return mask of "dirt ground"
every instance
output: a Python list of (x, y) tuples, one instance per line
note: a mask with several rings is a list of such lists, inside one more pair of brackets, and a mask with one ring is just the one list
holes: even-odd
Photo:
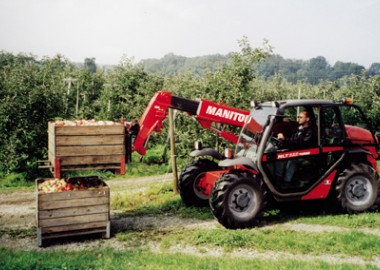
[[(34, 191), (0, 192), (0, 230), (5, 231), (15, 229), (28, 229), (33, 230), (36, 226), (36, 197)], [(127, 228), (138, 228), (142, 230), (146, 229), (178, 227), (179, 226), (187, 228), (217, 228), (222, 226), (215, 220), (204, 221), (195, 219), (184, 219), (174, 216), (150, 216), (124, 217), (115, 211), (111, 211), (111, 231), (113, 235), (118, 232), (127, 230)], [(306, 261), (315, 260), (319, 260), (331, 263), (371, 264), (380, 268), (380, 255), (368, 260), (359, 257), (349, 256), (324, 254), (316, 256), (300, 254), (299, 255), (282, 252), (276, 252), (270, 251), (264, 252), (260, 252), (253, 250), (239, 250), (228, 254), (232, 256), (249, 258), (273, 259), (286, 258)], [(120, 250), (126, 249), (123, 243), (112, 237), (108, 239), (95, 238), (90, 241), (62, 241), (43, 249), (76, 250), (105, 247), (111, 247)], [(39, 250), (36, 237), (27, 236), (25, 237), (13, 237), (11, 233), (3, 233), (0, 239), (0, 246), (22, 250)], [(107, 182), (111, 189), (111, 195), (114, 191), (132, 188), (141, 188), (162, 178), (162, 176), (156, 176), (136, 179), (118, 180), (111, 180)], [(287, 230), (318, 232), (351, 231), (349, 229), (333, 226), (285, 223), (268, 226), (280, 227)], [(202, 253), (195, 247), (176, 247), (165, 250), (166, 253), (170, 252), (177, 253), (190, 254), (198, 256), (224, 256), (223, 250), (219, 249), (202, 250)], [(153, 252), (158, 253), (163, 252), (153, 243), (148, 243), (146, 248)], [(363, 229), (362, 232), (375, 235), (380, 237), (380, 229)]]

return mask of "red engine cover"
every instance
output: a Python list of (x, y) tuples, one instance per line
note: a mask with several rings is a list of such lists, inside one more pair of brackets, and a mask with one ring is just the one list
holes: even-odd
[(355, 126), (347, 125), (345, 125), (345, 129), (347, 134), (348, 139), (352, 141), (355, 144), (371, 144), (375, 143), (372, 135), (371, 132), (363, 128)]

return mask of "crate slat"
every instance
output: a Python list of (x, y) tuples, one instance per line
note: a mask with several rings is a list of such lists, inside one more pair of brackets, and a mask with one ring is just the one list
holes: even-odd
[(56, 139), (56, 144), (60, 146), (68, 146), (75, 145), (73, 146), (88, 145), (124, 145), (124, 135), (96, 135), (98, 136), (90, 135), (86, 135), (74, 136), (71, 135), (67, 136), (57, 136)]
[(109, 195), (109, 189), (106, 185), (105, 187), (103, 187), (91, 190), (82, 190), (70, 191), (62, 192), (44, 193), (40, 193), (38, 194), (39, 198), (38, 198), (40, 203), (57, 201), (64, 200), (64, 201), (69, 200), (78, 199), (89, 198), (104, 197)]
[(61, 169), (62, 172), (67, 171), (86, 170), (117, 170), (121, 169), (121, 167), (118, 163), (118, 165), (88, 165), (78, 166), (80, 165), (74, 166), (66, 166)]
[(64, 226), (74, 224), (79, 224), (91, 222), (101, 222), (106, 221), (110, 218), (108, 213), (101, 213), (99, 214), (95, 214), (76, 216), (70, 216), (66, 217), (58, 218), (45, 219), (39, 220), (38, 226), (44, 227), (59, 226)]
[(56, 136), (61, 135), (88, 135), (92, 134), (97, 135), (107, 135), (118, 134), (123, 135), (124, 133), (124, 126), (120, 125), (113, 125), (109, 126), (103, 125), (105, 126), (55, 126), (55, 134)]
[(92, 198), (74, 199), (55, 201), (50, 201), (40, 202), (39, 206), (39, 210), (46, 210), (62, 208), (69, 207), (74, 207), (78, 205), (83, 206), (88, 206), (101, 204), (109, 202), (107, 201), (109, 200), (105, 197), (99, 197), (95, 198)]
[(100, 155), (121, 155), (125, 153), (124, 148), (124, 146), (116, 145), (104, 145), (100, 146), (96, 145), (97, 146), (94, 145), (90, 146), (56, 146), (56, 157), (77, 156)]
[(81, 235), (91, 234), (98, 233), (104, 233), (105, 229), (104, 229), (100, 228), (102, 229), (95, 229), (91, 230), (81, 231), (75, 232), (77, 231), (71, 231), (63, 233), (47, 235), (43, 236), (43, 238), (44, 240), (61, 238), (66, 237)]
[(105, 204), (101, 205), (97, 205), (84, 207), (75, 207), (63, 208), (46, 210), (42, 210), (38, 211), (38, 216), (39, 220), (55, 218), (58, 218), (70, 216), (87, 215), (91, 214), (108, 213), (109, 211), (109, 206)]
[(97, 156), (93, 155), (91, 156), (78, 156), (66, 157), (62, 158), (61, 163), (62, 166), (66, 167), (71, 165), (75, 166), (76, 165), (80, 166), (84, 165), (88, 165), (105, 164), (105, 165), (110, 164), (119, 164), (120, 162), (120, 155), (105, 155)]
[(78, 224), (60, 226), (42, 227), (41, 232), (43, 234), (59, 233), (67, 231), (75, 231), (88, 229), (92, 229), (105, 228), (109, 222), (110, 221), (99, 221), (97, 222), (93, 222)]

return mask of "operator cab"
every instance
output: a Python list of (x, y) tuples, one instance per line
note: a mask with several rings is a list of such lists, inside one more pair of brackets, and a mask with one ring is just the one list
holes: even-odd
[[(324, 182), (330, 185), (334, 177), (335, 170), (347, 153), (345, 145), (357, 144), (361, 146), (374, 143), (375, 139), (370, 130), (368, 123), (359, 108), (353, 105), (320, 100), (291, 100), (277, 103), (275, 107), (272, 103), (264, 103), (254, 108), (251, 113), (249, 118), (240, 135), (235, 154), (238, 157), (249, 157), (257, 167), (268, 187), (277, 194), (286, 194), (303, 195)], [(312, 143), (305, 143), (294, 146), (282, 142), (277, 139), (279, 133), (283, 134), (285, 138), (289, 138), (298, 131), (299, 127), (297, 120), (301, 112), (306, 112), (310, 119), (309, 123), (315, 133)]]
[[(282, 192), (297, 192), (304, 191), (311, 187), (322, 175), (326, 170), (326, 166), (322, 165), (322, 159), (320, 155), (320, 106), (296, 105), (292, 106), (283, 106), (281, 114), (275, 117), (268, 127), (269, 132), (266, 141), (267, 146), (260, 161), (263, 169), (263, 176), (268, 179), (277, 191)], [(309, 128), (311, 135), (307, 141), (303, 139), (300, 134), (299, 139), (296, 137), (301, 133), (301, 129), (297, 120), (301, 117), (305, 117), (306, 114), (309, 120), (306, 128)], [(280, 142), (277, 138), (280, 133), (286, 138)]]

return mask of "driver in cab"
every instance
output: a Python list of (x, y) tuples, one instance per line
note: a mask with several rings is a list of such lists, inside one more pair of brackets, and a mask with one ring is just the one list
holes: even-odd
[(292, 149), (305, 148), (312, 147), (316, 142), (315, 133), (315, 129), (310, 123), (310, 118), (307, 111), (301, 111), (297, 117), (297, 121), (299, 125), (298, 130), (290, 136), (291, 137), (286, 138), (283, 133), (278, 133), (277, 139), (283, 143), (283, 147)]

